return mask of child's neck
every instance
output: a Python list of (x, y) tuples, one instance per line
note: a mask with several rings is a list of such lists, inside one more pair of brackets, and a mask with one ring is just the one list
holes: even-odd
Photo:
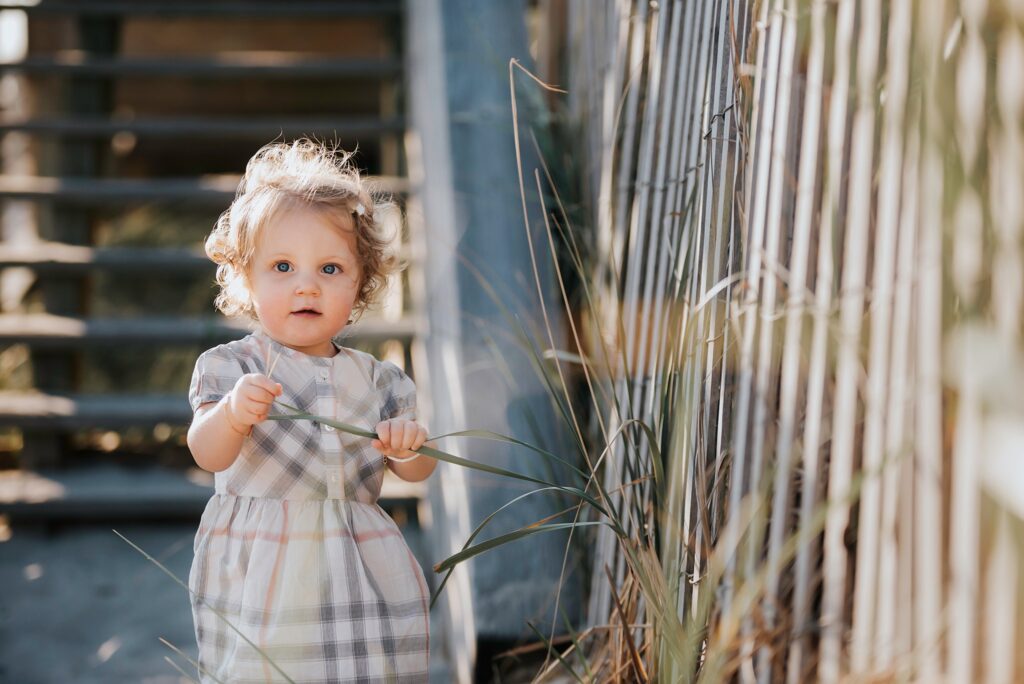
[(333, 339), (329, 339), (311, 346), (301, 347), (288, 344), (279, 340), (268, 333), (261, 327), (260, 332), (277, 344), (293, 351), (309, 356), (328, 358), (332, 357), (338, 354), (340, 349), (333, 341)]

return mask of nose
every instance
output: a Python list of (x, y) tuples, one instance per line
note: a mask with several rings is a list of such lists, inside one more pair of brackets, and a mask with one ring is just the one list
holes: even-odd
[(296, 295), (318, 296), (320, 293), (320, 288), (315, 278), (308, 276), (302, 276), (296, 284), (295, 291)]

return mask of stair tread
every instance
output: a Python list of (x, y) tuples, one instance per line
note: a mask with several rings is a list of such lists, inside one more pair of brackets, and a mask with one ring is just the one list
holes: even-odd
[[(240, 179), (237, 175), (210, 176), (197, 178), (177, 178), (141, 179), (22, 176), (0, 175), (0, 198), (61, 201), (89, 204), (106, 204), (120, 202), (185, 201), (221, 206), (226, 206), (234, 198)], [(367, 183), (373, 191), (394, 194), (402, 194), (408, 191), (408, 183), (405, 178), (376, 176), (366, 178)]]
[[(86, 466), (56, 470), (14, 470), (0, 471), (0, 513), (23, 517), (50, 518), (119, 514), (200, 514), (213, 493), (213, 475), (196, 467), (181, 470), (152, 465), (136, 467), (94, 463)], [(401, 507), (414, 509), (425, 494), (425, 483), (408, 483), (390, 475), (385, 479), (378, 503), (385, 509)]]
[(298, 118), (291, 117), (234, 119), (230, 118), (98, 118), (44, 117), (0, 120), (0, 133), (14, 131), (71, 136), (105, 136), (125, 132), (150, 137), (164, 136), (221, 137), (321, 135), (365, 136), (370, 135), (397, 134), (405, 129), (405, 121), (399, 117), (384, 118), (370, 117)]
[(165, 76), (218, 78), (235, 77), (291, 78), (382, 78), (399, 76), (402, 72), (402, 61), (396, 58), (310, 58), (286, 52), (232, 53), (209, 57), (107, 57), (66, 50), (43, 56), (29, 57), (19, 61), (0, 62), (0, 70), (28, 73), (69, 74), (100, 76)]
[(171, 2), (134, 2), (111, 0), (90, 0), (86, 2), (78, 2), (43, 0), (23, 0), (19, 2), (0, 2), (0, 9), (22, 10), (32, 14), (184, 16), (273, 17), (339, 17), (385, 15), (394, 15), (401, 12), (401, 3), (394, 0), (379, 0), (356, 2), (350, 0), (346, 2), (255, 2), (248, 0), (241, 2), (197, 2), (193, 1)]
[(183, 271), (213, 271), (216, 265), (199, 249), (180, 247), (90, 247), (56, 242), (39, 242), (22, 245), (0, 244), (0, 267), (30, 267), (39, 271), (75, 272), (99, 268), (109, 268), (121, 271), (135, 271), (150, 272), (156, 269)]
[[(247, 324), (224, 317), (187, 317), (153, 316), (126, 318), (83, 318), (37, 313), (33, 314), (0, 314), (0, 343), (23, 343), (53, 347), (76, 346), (83, 342), (95, 344), (118, 343), (162, 343), (167, 344), (224, 342), (240, 338), (249, 333), (251, 328)], [(361, 341), (411, 337), (417, 332), (418, 322), (410, 317), (393, 321), (370, 318), (354, 324), (349, 334), (352, 339)]]
[[(59, 273), (81, 273), (104, 269), (121, 272), (138, 272), (150, 274), (161, 272), (212, 273), (216, 266), (199, 247), (120, 246), (95, 247), (48, 241), (23, 244), (0, 243), (0, 268), (13, 267), (28, 267), (38, 272)], [(397, 253), (403, 262), (411, 262), (417, 259), (404, 245)]]
[(58, 395), (35, 391), (0, 391), (0, 424), (17, 425), (23, 427), (107, 427), (164, 423), (181, 424), (191, 419), (191, 411), (185, 395), (128, 394), (106, 395)]

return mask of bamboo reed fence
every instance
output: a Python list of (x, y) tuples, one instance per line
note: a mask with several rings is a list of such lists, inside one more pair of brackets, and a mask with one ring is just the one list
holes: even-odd
[[(1024, 682), (1024, 550), (1024, 327), (1024, 252), (1022, 248), (1024, 141), (1024, 4), (1018, 0), (713, 0), (701, 1), (568, 0), (565, 43), (569, 111), (580, 127), (585, 201), (594, 229), (592, 261), (588, 264), (590, 340), (580, 351), (591, 371), (606, 368), (607, 394), (594, 393), (595, 435), (607, 450), (602, 477), (637, 548), (650, 538), (664, 584), (658, 590), (614, 531), (601, 531), (596, 542), (587, 624), (599, 639), (587, 671), (594, 681), (825, 681)], [(664, 461), (664, 492), (644, 475), (659, 456)], [(653, 429), (657, 449), (629, 427), (636, 420)]]

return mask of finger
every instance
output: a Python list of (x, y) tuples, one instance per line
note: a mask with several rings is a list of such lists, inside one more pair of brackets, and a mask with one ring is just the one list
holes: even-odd
[(427, 437), (427, 430), (422, 426), (418, 426), (417, 434), (412, 446), (410, 447), (412, 450), (416, 450), (423, 446), (426, 441)]
[(379, 440), (385, 449), (390, 448), (391, 444), (391, 426), (389, 421), (383, 421), (378, 424), (376, 429)]
[(277, 385), (272, 390), (262, 386), (254, 387), (250, 395), (250, 398), (268, 404), (272, 404), (279, 392), (275, 392)]
[(261, 374), (252, 374), (251, 378), (254, 385), (263, 389), (267, 392), (273, 395), (277, 395), (279, 384), (266, 376)]
[(255, 415), (269, 412), (270, 406), (270, 402), (261, 402), (253, 400), (243, 403), (244, 410), (251, 415)]
[(269, 408), (273, 403), (272, 399), (265, 395), (245, 398), (244, 405), (253, 410), (263, 410)]
[(261, 410), (266, 411), (270, 409), (274, 402), (272, 398), (264, 397), (252, 399), (252, 404), (257, 410)]
[(414, 443), (418, 434), (418, 425), (410, 420), (403, 427), (403, 432), (401, 445), (403, 450), (410, 450)]
[(256, 375), (252, 375), (249, 382), (245, 385), (245, 393), (251, 397), (265, 397), (268, 401), (272, 401), (274, 397), (278, 396), (282, 393), (281, 386), (277, 383), (270, 381), (263, 376)]
[(372, 440), (371, 444), (373, 448), (379, 451), (383, 451), (384, 449), (383, 445), (380, 441), (375, 439), (376, 440)]

